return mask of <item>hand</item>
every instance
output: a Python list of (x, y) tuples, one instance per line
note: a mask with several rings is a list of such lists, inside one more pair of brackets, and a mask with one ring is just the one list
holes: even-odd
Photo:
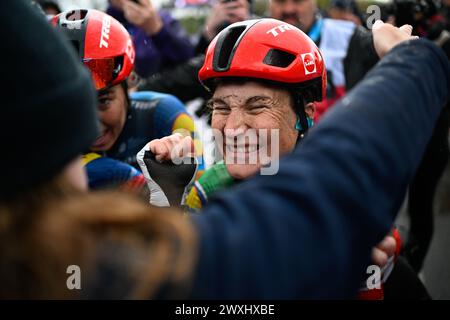
[(372, 249), (372, 262), (382, 268), (388, 263), (388, 259), (395, 254), (396, 248), (396, 242), (394, 237), (390, 236), (386, 236), (377, 246)]
[(404, 25), (399, 28), (393, 26), (387, 23), (383, 23), (381, 20), (377, 20), (374, 24), (372, 28), (375, 49), (380, 59), (394, 47), (402, 42), (413, 39), (419, 38), (415, 36), (411, 36), (412, 30), (412, 26), (408, 25)]
[[(177, 157), (189, 156), (194, 148), (191, 136), (184, 136), (180, 134), (175, 134), (164, 138), (154, 140), (148, 144), (137, 154), (136, 158), (144, 176), (150, 193), (150, 204), (157, 206), (176, 206), (184, 204), (188, 193), (195, 180), (198, 166), (195, 156), (190, 159), (194, 161), (177, 163), (169, 154), (176, 154)], [(157, 158), (159, 161), (172, 159), (173, 163), (158, 163)]]
[(215, 4), (205, 24), (204, 34), (208, 40), (212, 40), (217, 34), (219, 30), (218, 29), (220, 26), (226, 23), (233, 23), (249, 19), (249, 5), (247, 0), (237, 0), (230, 2), (222, 2), (222, 0), (219, 0), (219, 2)]
[(138, 0), (139, 4), (129, 0), (123, 0), (122, 7), (126, 20), (136, 26), (144, 30), (147, 34), (151, 36), (156, 34), (160, 31), (163, 26), (163, 23), (157, 11), (152, 4), (150, 0)]
[(125, 0), (109, 0), (110, 5), (114, 8), (119, 10), (123, 11), (123, 5), (124, 1), (127, 1)]
[(155, 159), (160, 162), (171, 161), (175, 163), (180, 162), (176, 160), (178, 160), (187, 157), (195, 157), (195, 153), (193, 139), (189, 136), (184, 136), (179, 133), (175, 133), (175, 134), (159, 139), (152, 140), (149, 144), (149, 150), (155, 155)]

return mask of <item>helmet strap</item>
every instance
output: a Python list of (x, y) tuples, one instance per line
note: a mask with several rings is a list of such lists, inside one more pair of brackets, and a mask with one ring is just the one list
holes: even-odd
[(297, 119), (295, 127), (296, 130), (299, 131), (298, 140), (302, 138), (307, 131), (312, 125), (312, 119), (308, 119), (304, 109), (304, 103), (302, 95), (298, 92), (293, 90), (292, 95), (294, 105), (294, 109), (297, 115)]
[(297, 131), (302, 131), (302, 127), (301, 125), (299, 116), (297, 114), (297, 119), (296, 123), (295, 128)]
[[(301, 125), (299, 116), (297, 114), (297, 119), (296, 123), (295, 128), (297, 131), (302, 131), (302, 127)], [(313, 127), (314, 123), (314, 120), (307, 116), (308, 129), (312, 127)]]

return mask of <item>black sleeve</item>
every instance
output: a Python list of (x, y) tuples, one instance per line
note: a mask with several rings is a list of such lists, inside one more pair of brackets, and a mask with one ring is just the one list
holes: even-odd
[(205, 54), (210, 42), (202, 33), (196, 46), (195, 51), (196, 54)]
[(350, 41), (346, 57), (344, 60), (344, 71), (346, 82), (346, 90), (352, 89), (379, 60), (378, 56), (373, 45), (373, 37), (371, 32), (362, 27), (357, 27)]
[(207, 98), (208, 93), (198, 81), (198, 72), (203, 64), (204, 60), (204, 55), (200, 55), (191, 59), (187, 62), (179, 65), (172, 69), (158, 73), (142, 81), (138, 87), (138, 91), (154, 91), (173, 95), (180, 99), (183, 103), (199, 97)]

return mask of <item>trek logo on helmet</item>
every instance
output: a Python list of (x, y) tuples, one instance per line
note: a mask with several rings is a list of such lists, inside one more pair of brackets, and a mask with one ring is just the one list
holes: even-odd
[(284, 24), (277, 26), (271, 29), (266, 32), (267, 34), (271, 33), (274, 37), (276, 37), (280, 34), (278, 33), (284, 33), (285, 31), (294, 30), (295, 30), (294, 27), (288, 24)]
[(108, 48), (109, 44), (110, 27), (111, 23), (111, 17), (107, 15), (105, 15), (102, 20), (102, 29), (99, 47), (102, 48)]
[(301, 55), (304, 67), (305, 73), (305, 75), (311, 74), (316, 72), (316, 66), (313, 55), (312, 53), (306, 53)]
[(135, 53), (133, 45), (131, 38), (130, 38), (127, 45), (126, 52), (125, 52), (127, 56), (128, 56), (132, 63), (135, 59)]

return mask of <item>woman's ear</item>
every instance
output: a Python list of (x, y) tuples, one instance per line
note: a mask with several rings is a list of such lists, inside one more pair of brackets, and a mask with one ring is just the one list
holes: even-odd
[(304, 109), (305, 107), (305, 112), (308, 118), (313, 119), (314, 119), (315, 114), (316, 110), (316, 106), (314, 102), (309, 102), (311, 103), (306, 103)]

